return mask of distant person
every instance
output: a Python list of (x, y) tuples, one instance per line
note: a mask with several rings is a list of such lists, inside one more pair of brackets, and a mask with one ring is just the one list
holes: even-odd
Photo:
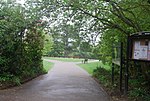
[(85, 58), (83, 61), (84, 65), (86, 63), (88, 63), (88, 58)]

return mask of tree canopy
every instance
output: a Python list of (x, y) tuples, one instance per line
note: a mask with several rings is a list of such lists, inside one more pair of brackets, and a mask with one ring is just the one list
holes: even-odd
[[(150, 25), (150, 0), (86, 0), (26, 0), (21, 4), (14, 0), (1, 0), (0, 3), (0, 68), (0, 82), (6, 80), (3, 78), (24, 78), (31, 75), (36, 75), (40, 72), (43, 72), (42, 64), (41, 59), (43, 54), (51, 56), (76, 56), (83, 57), (96, 58), (100, 59), (104, 62), (111, 63), (111, 53), (112, 55), (111, 47), (113, 43), (123, 42), (126, 46), (127, 41), (126, 38), (130, 35), (137, 32), (145, 31), (149, 31)], [(144, 79), (149, 80), (148, 68), (146, 68), (146, 71), (141, 74), (146, 75)], [(140, 69), (143, 70), (143, 68)]]

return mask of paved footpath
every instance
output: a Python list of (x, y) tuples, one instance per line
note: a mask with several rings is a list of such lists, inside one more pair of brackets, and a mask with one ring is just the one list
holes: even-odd
[(109, 97), (101, 87), (99, 84), (94, 81), (88, 73), (76, 65), (75, 63), (63, 62), (58, 61), (54, 60), (47, 60), (55, 63), (54, 67), (50, 70), (48, 74), (44, 75), (41, 76), (31, 81), (20, 86), (5, 90), (0, 90), (0, 101), (110, 101), (110, 99)]

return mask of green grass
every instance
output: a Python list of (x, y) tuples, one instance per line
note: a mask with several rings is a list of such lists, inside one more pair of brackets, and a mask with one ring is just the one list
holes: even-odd
[(52, 57), (43, 57), (43, 59), (58, 60), (58, 61), (71, 62), (81, 62), (83, 59), (70, 58), (64, 58)]
[(111, 69), (110, 68), (110, 66), (109, 65), (105, 65), (101, 62), (94, 62), (90, 63), (82, 64), (78, 64), (81, 68), (85, 69), (89, 74), (93, 74), (94, 69), (96, 69), (96, 68), (101, 66), (102, 67), (106, 69), (107, 70)]
[(53, 66), (55, 64), (53, 63), (43, 60), (43, 66), (47, 73)]

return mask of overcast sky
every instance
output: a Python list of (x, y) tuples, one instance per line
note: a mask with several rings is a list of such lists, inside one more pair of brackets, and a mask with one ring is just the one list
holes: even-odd
[(24, 4), (25, 2), (25, 0), (15, 0), (18, 2), (16, 3)]

